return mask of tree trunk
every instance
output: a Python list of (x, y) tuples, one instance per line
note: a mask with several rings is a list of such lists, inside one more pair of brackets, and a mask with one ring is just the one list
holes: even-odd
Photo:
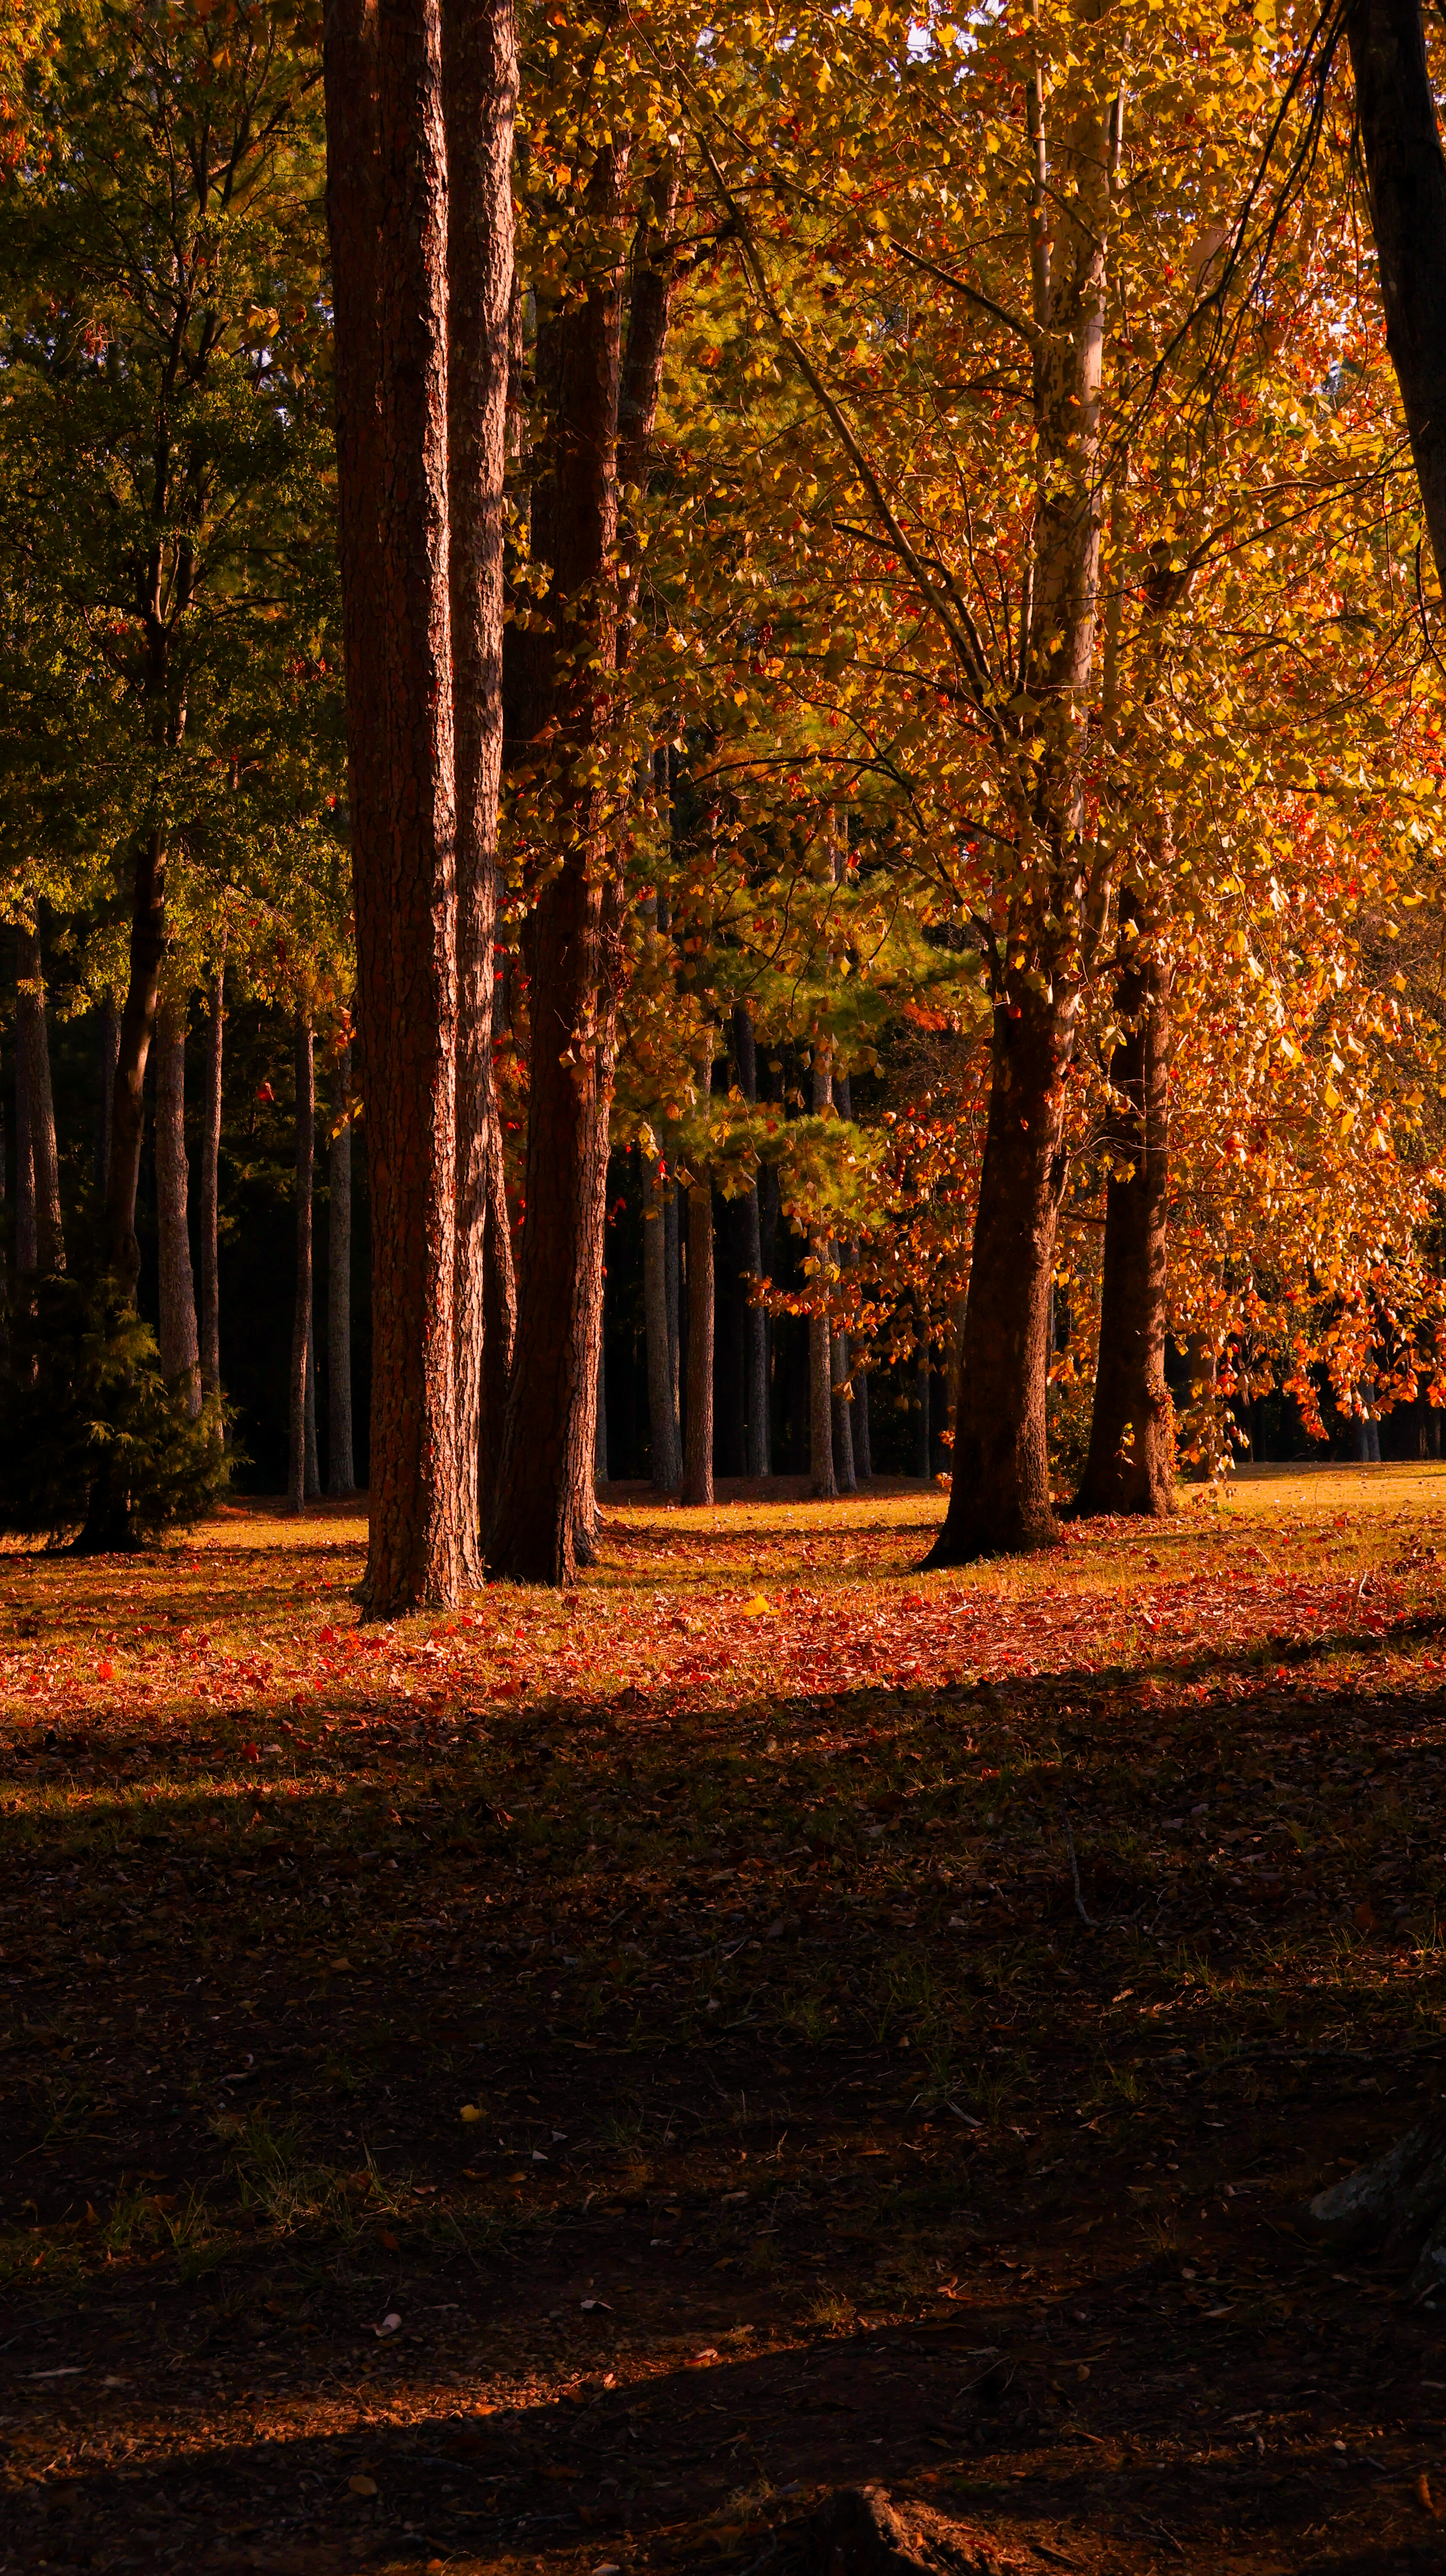
[(451, 617), (457, 833), (457, 1149), (455, 1331), (456, 1413), (461, 1538), (466, 1579), (480, 1581), (480, 1494), (490, 1137), (497, 1115), (492, 1083), (492, 1033), (502, 706), (504, 485), (513, 265), (512, 150), (518, 67), (513, 0), (474, 0), (444, 16), (443, 68), (448, 164), (448, 404)]
[(711, 1182), (702, 1174), (688, 1191), (688, 1363), (685, 1461), (681, 1500), (686, 1505), (707, 1505), (713, 1502), (714, 1252)]
[(662, 1494), (676, 1491), (683, 1477), (670, 1332), (667, 1269), (668, 1247), (663, 1198), (670, 1187), (662, 1157), (641, 1149), (644, 1208), (643, 1233), (644, 1302), (652, 1484)]
[[(1168, 1097), (1169, 971), (1151, 941), (1136, 939), (1117, 987), (1117, 1009), (1128, 1034), (1114, 1052), (1111, 1067), (1112, 1104), (1107, 1142), (1113, 1166), (1107, 1183), (1099, 1347), (1088, 1456), (1074, 1508), (1079, 1515), (1103, 1512), (1167, 1517), (1173, 1505), (1173, 1458), (1165, 1367), (1168, 1198)], [(1120, 907), (1122, 932), (1141, 921), (1137, 902), (1125, 894)]]
[(842, 1495), (857, 1492), (852, 1423), (853, 1412), (848, 1335), (840, 1332), (833, 1336), (831, 1353), (834, 1475), (837, 1488)]
[(594, 1480), (596, 1487), (609, 1483), (608, 1424), (606, 1386), (606, 1337), (605, 1326), (606, 1302), (604, 1298), (603, 1329), (600, 1333), (595, 1411), (594, 1444)]
[(106, 993), (99, 1007), (97, 1033), (99, 1069), (99, 1086), (95, 1127), (93, 1178), (97, 1202), (102, 1209), (105, 1205), (110, 1162), (112, 1101), (119, 1042), (119, 1016), (113, 995)]
[(664, 1181), (662, 1221), (665, 1241), (665, 1275), (672, 1412), (677, 1435), (678, 1475), (682, 1474), (683, 1372), (682, 1367), (684, 1330), (680, 1307), (682, 1276), (682, 1249), (680, 1241), (679, 1189), (670, 1174)]
[[(757, 1180), (735, 1203), (738, 1270), (743, 1284), (745, 1471), (750, 1478), (764, 1478), (770, 1474), (770, 1448), (767, 1312), (758, 1294), (764, 1275), (760, 1194)], [(737, 1003), (732, 1013), (732, 1039), (740, 1089), (749, 1104), (757, 1104), (756, 1042), (752, 1016), (746, 1004)]]
[(356, 1484), (354, 1455), (351, 1304), (353, 1139), (350, 1095), (352, 1051), (349, 1043), (342, 1048), (337, 1060), (332, 1134), (329, 1151), (328, 1230), (328, 1492), (334, 1496), (353, 1493)]
[(1387, 344), (1399, 386), (1440, 587), (1446, 587), (1446, 171), (1426, 55), (1421, 0), (1354, 0), (1345, 17), (1386, 323)]
[(915, 1376), (918, 1417), (915, 1429), (915, 1450), (914, 1473), (926, 1483), (932, 1474), (932, 1443), (931, 1402), (932, 1367), (926, 1320), (921, 1316), (915, 1362)]
[(199, 1418), (202, 1400), (198, 1328), (188, 1220), (189, 1177), (184, 1118), (186, 1003), (172, 999), (160, 1005), (155, 1036), (155, 1150), (159, 1269), (159, 1347), (162, 1369), (167, 1380), (184, 1382), (186, 1411), (191, 1420)]
[[(826, 1307), (808, 1317), (809, 1386), (809, 1458), (811, 1490), (816, 1497), (829, 1498), (837, 1494), (833, 1437), (833, 1337)], [(812, 1104), (815, 1115), (824, 1114), (831, 1104), (831, 1051), (827, 1042), (816, 1038), (813, 1054)], [(814, 1264), (813, 1283), (816, 1293), (826, 1298), (830, 1247), (826, 1236), (816, 1233), (809, 1236), (809, 1249)]]
[(296, 1266), (290, 1377), (288, 1502), (292, 1511), (302, 1511), (307, 1497), (307, 1402), (308, 1364), (312, 1331), (312, 1213), (315, 1106), (313, 1039), (309, 1018), (301, 1010), (296, 1015), (294, 1038), (295, 1084), (295, 1194)]
[(1038, 1547), (1058, 1535), (1049, 1500), (1046, 1416), (1049, 1316), (1055, 1230), (1063, 1181), (1062, 1110), (1052, 1009), (1026, 993), (1017, 1018), (1001, 1007), (994, 1014), (993, 1075), (964, 1327), (952, 1457), (952, 1480), (947, 1518), (928, 1560), (932, 1566)]
[(484, 1302), (482, 1392), (479, 1425), (478, 1492), (481, 1528), (490, 1528), (495, 1498), (496, 1477), (516, 1331), (517, 1306), (510, 1217), (506, 1193), (502, 1129), (495, 1109), (489, 1123), (487, 1139), (487, 1207), (484, 1243)]
[(144, 1124), (144, 1080), (158, 1004), (160, 972), (166, 945), (165, 875), (166, 855), (160, 833), (152, 830), (136, 846), (131, 922), (128, 987), (121, 1015), (112, 1097), (110, 1150), (105, 1209), (105, 1247), (107, 1264), (132, 1298), (140, 1272), (140, 1250), (134, 1226)]
[(525, 1204), (517, 1330), (488, 1553), (497, 1574), (559, 1584), (576, 1579), (578, 1532), (590, 1530), (593, 1514), (593, 1449), (609, 1126), (621, 965), (621, 873), (599, 761), (610, 727), (610, 680), (617, 654), (617, 437), (621, 350), (623, 144), (608, 144), (596, 157), (585, 210), (597, 261), (585, 296), (539, 313), (538, 386), (550, 414), (549, 471), (534, 485), (532, 553), (552, 568), (542, 627), (524, 636), (518, 658), (520, 751), (534, 747), (556, 784), (555, 840), (564, 857), (538, 896), (525, 947), (531, 979), (531, 1044)]
[(439, 0), (392, 0), (374, 15), (366, 0), (328, 0), (325, 31), (328, 191), (335, 305), (339, 507), (358, 984), (372, 1218), (372, 1376), (369, 1550), (362, 1597), (372, 1617), (456, 1603), (465, 1564), (454, 1403), (456, 928), (447, 465), (447, 200)]
[[(224, 961), (217, 962), (212, 986), (202, 1106), (199, 1237), (200, 1259), (200, 1375), (203, 1400), (219, 1407), (220, 1389), (218, 1233), (219, 1207), (219, 1157), (221, 1126), (224, 1031)], [(218, 1413), (214, 1435), (218, 1446), (224, 1435)]]
[(322, 1490), (319, 1461), (317, 1426), (315, 1345), (314, 1284), (313, 1279), (312, 1312), (308, 1320), (305, 1389), (305, 1446), (304, 1489), (306, 1502), (320, 1500)]
[(1015, 817), (1016, 867), (1005, 926), (990, 957), (994, 1005), (990, 1098), (959, 1367), (949, 1506), (928, 1563), (935, 1566), (1050, 1544), (1058, 1535), (1050, 1505), (1046, 1421), (1049, 1316), (1058, 1210), (1065, 1182), (1064, 1091), (1079, 1022), (1078, 890), (1084, 860), (1082, 779), (1096, 627), (1101, 519), (1098, 463), (1111, 178), (1120, 146), (1122, 99), (1103, 117), (1093, 84), (1062, 82), (1059, 150), (1051, 160), (1042, 65), (1028, 88), (1035, 175), (1031, 221), (1035, 338), (1033, 397), (1038, 482), (1028, 591), (1029, 619), (1020, 685), (1033, 752), (1020, 766)]
[(48, 1276), (63, 1273), (66, 1267), (41, 944), (38, 933), (17, 932), (17, 1127), (22, 1129), (29, 1201), (24, 1246), (28, 1261), (17, 1250), (17, 1267)]

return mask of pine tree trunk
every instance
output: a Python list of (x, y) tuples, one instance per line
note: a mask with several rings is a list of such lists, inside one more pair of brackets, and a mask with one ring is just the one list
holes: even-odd
[(138, 843), (135, 853), (128, 986), (121, 1015), (111, 1109), (111, 1137), (105, 1211), (106, 1262), (132, 1298), (140, 1272), (140, 1251), (134, 1224), (144, 1126), (144, 1081), (158, 1004), (160, 975), (166, 944), (165, 874), (166, 854), (159, 832), (151, 832)]
[(707, 1505), (713, 1503), (714, 1265), (712, 1193), (710, 1180), (703, 1174), (688, 1191), (688, 1288), (687, 1415), (684, 1470), (681, 1499), (685, 1505)]
[(112, 1101), (119, 1042), (119, 1016), (113, 995), (108, 993), (102, 998), (97, 1017), (97, 1035), (99, 1082), (95, 1128), (93, 1179), (97, 1202), (103, 1208), (105, 1203), (110, 1163)]
[[(202, 1112), (199, 1231), (200, 1267), (200, 1375), (203, 1400), (219, 1405), (220, 1391), (218, 1234), (219, 1222), (219, 1157), (221, 1128), (224, 1033), (224, 961), (220, 959), (214, 972), (208, 1025)], [(214, 1429), (218, 1446), (224, 1436), (219, 1415)]]
[(199, 1417), (202, 1399), (198, 1328), (188, 1218), (189, 1174), (185, 1135), (185, 1045), (188, 1012), (186, 1002), (171, 999), (159, 1006), (155, 1038), (155, 1151), (159, 1270), (159, 1350), (163, 1373), (169, 1381), (184, 1382), (186, 1412), (192, 1421)]
[(25, 1228), (25, 1251), (30, 1252), (33, 1227), (33, 1257), (17, 1265), (49, 1277), (63, 1273), (66, 1266), (42, 956), (39, 933), (17, 932), (17, 1104), (23, 1124), (30, 1205), (33, 1214)]
[(620, 376), (625, 146), (610, 144), (598, 153), (588, 191), (586, 218), (597, 253), (588, 292), (570, 305), (542, 305), (538, 333), (538, 391), (551, 416), (548, 471), (533, 488), (533, 554), (553, 568), (542, 627), (524, 636), (519, 653), (519, 750), (538, 745), (560, 806), (555, 837), (564, 859), (538, 895), (524, 947), (532, 984), (529, 1113), (518, 1322), (488, 1553), (494, 1572), (516, 1579), (567, 1584), (576, 1577), (579, 1533), (591, 1530), (608, 1134), (622, 960), (620, 863), (596, 766), (610, 727), (610, 680), (617, 654), (617, 437)]
[(307, 1498), (307, 1405), (308, 1363), (312, 1330), (312, 1218), (315, 1100), (313, 1042), (310, 1021), (304, 1012), (297, 1012), (294, 1035), (295, 1089), (295, 1198), (296, 1264), (290, 1377), (288, 1502), (292, 1511), (301, 1512)]
[(457, 825), (457, 1153), (455, 1330), (456, 1415), (462, 1549), (466, 1578), (480, 1581), (480, 1494), (490, 1142), (496, 1116), (491, 1059), (502, 710), (504, 481), (513, 269), (512, 140), (518, 83), (514, 0), (475, 0), (444, 17), (443, 69), (448, 158), (449, 462), (451, 617)]
[(1390, 355), (1397, 377), (1440, 586), (1446, 587), (1446, 173), (1425, 44), (1421, 0), (1354, 0), (1345, 17)]
[(682, 1465), (673, 1374), (674, 1363), (669, 1324), (667, 1228), (664, 1211), (664, 1194), (670, 1187), (662, 1157), (640, 1148), (644, 1199), (643, 1256), (645, 1331), (649, 1408), (651, 1475), (655, 1491), (673, 1493), (681, 1483)]
[(325, 65), (338, 425), (338, 475), (356, 941), (372, 1221), (372, 1378), (369, 1549), (362, 1597), (372, 1617), (456, 1603), (464, 1570), (464, 1534), (454, 1409), (455, 1121), (457, 983), (447, 464), (447, 200), (439, 0), (392, 0), (374, 15), (365, 0), (327, 0)]
[(328, 1181), (328, 1492), (334, 1496), (353, 1493), (356, 1484), (354, 1455), (351, 1304), (353, 1129), (350, 1104), (352, 1049), (347, 1043), (338, 1054)]
[[(1172, 1508), (1173, 1460), (1165, 1369), (1168, 1190), (1168, 1094), (1169, 972), (1162, 959), (1151, 952), (1126, 965), (1118, 986), (1117, 1011), (1128, 1032), (1111, 1063), (1112, 1105), (1107, 1143), (1115, 1166), (1107, 1182), (1099, 1349), (1088, 1457), (1075, 1504), (1076, 1513), (1132, 1513), (1164, 1518)], [(1139, 904), (1126, 893), (1120, 903), (1121, 926), (1139, 928)]]

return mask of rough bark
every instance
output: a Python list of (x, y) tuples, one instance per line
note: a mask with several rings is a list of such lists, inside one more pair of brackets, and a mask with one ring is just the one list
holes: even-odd
[(119, 1016), (113, 995), (105, 994), (97, 1014), (97, 1039), (99, 1079), (94, 1146), (93, 1179), (97, 1203), (104, 1208), (110, 1163), (112, 1100), (119, 1041)]
[(682, 1460), (677, 1415), (667, 1276), (668, 1246), (664, 1199), (671, 1186), (662, 1157), (641, 1149), (644, 1209), (643, 1250), (645, 1337), (649, 1408), (651, 1475), (654, 1489), (665, 1494), (676, 1491), (682, 1480)]
[(1127, 894), (1119, 907), (1126, 960), (1117, 985), (1117, 1009), (1126, 1034), (1111, 1060), (1112, 1105), (1106, 1142), (1112, 1165), (1106, 1193), (1100, 1333), (1089, 1452), (1074, 1507), (1079, 1515), (1102, 1512), (1165, 1517), (1172, 1508), (1173, 1459), (1165, 1365), (1168, 1228), (1168, 1109), (1169, 972), (1154, 943), (1142, 931), (1138, 903)]
[(307, 1409), (308, 1364), (312, 1333), (312, 1220), (315, 1102), (313, 1037), (310, 1021), (304, 1012), (297, 1012), (294, 1031), (295, 1096), (295, 1211), (296, 1263), (290, 1373), (288, 1499), (291, 1510), (300, 1512), (307, 1498)]
[(463, 1563), (468, 1580), (480, 1580), (480, 1494), (490, 1137), (497, 1115), (492, 1078), (492, 1016), (497, 885), (497, 829), (503, 729), (504, 493), (513, 275), (512, 146), (517, 90), (516, 28), (512, 0), (477, 0), (444, 19), (443, 75), (448, 164), (448, 406), (451, 618), (457, 842), (457, 1116), (455, 1338), (456, 1414)]
[(1385, 315), (1387, 344), (1400, 391), (1439, 583), (1446, 588), (1446, 171), (1427, 61), (1421, 0), (1353, 0), (1345, 19)]
[(454, 1415), (456, 912), (447, 487), (447, 200), (439, 0), (391, 0), (373, 16), (366, 0), (328, 0), (324, 49), (338, 417), (338, 479), (355, 917), (372, 1219), (372, 1377), (369, 1551), (362, 1597), (371, 1616), (455, 1603), (463, 1574), (463, 1540)]
[(25, 1177), (29, 1199), (22, 1250), (17, 1249), (17, 1267), (47, 1275), (63, 1274), (66, 1265), (41, 942), (38, 932), (17, 932), (17, 1126), (24, 1138)]
[[(205, 1401), (218, 1404), (220, 1391), (218, 1222), (219, 1218), (219, 1156), (221, 1127), (224, 1036), (224, 960), (217, 963), (212, 984), (204, 1070), (199, 1197), (200, 1307), (199, 1352), (201, 1389)], [(218, 1418), (215, 1437), (223, 1437)]]
[(707, 1505), (713, 1502), (714, 1265), (712, 1187), (705, 1174), (688, 1190), (688, 1304), (687, 1405), (684, 1470), (681, 1499), (685, 1505)]
[(185, 1043), (188, 1012), (185, 1001), (171, 997), (159, 1007), (155, 1038), (155, 1155), (159, 1272), (159, 1352), (166, 1379), (183, 1383), (187, 1415), (194, 1420), (200, 1415), (202, 1394), (196, 1302), (189, 1234), (189, 1170), (185, 1137)]
[(328, 1426), (327, 1489), (334, 1497), (355, 1491), (351, 1306), (353, 1133), (350, 1098), (352, 1051), (349, 1044), (343, 1046), (337, 1058), (328, 1180)]
[(537, 897), (524, 946), (531, 984), (529, 1115), (517, 1329), (488, 1552), (494, 1571), (516, 1579), (569, 1584), (577, 1573), (579, 1531), (590, 1530), (608, 1135), (621, 966), (621, 882), (599, 762), (610, 727), (610, 681), (617, 657), (617, 432), (621, 353), (625, 147), (614, 143), (598, 153), (585, 206), (589, 270), (584, 293), (539, 310), (538, 389), (549, 416), (548, 468), (532, 489), (533, 555), (552, 569), (542, 615), (517, 653), (519, 757), (541, 756), (559, 805), (553, 839), (564, 855)]
[(1015, 818), (1016, 868), (1007, 921), (991, 958), (994, 1006), (990, 1098), (959, 1366), (949, 1507), (928, 1562), (935, 1566), (1050, 1544), (1058, 1534), (1050, 1505), (1045, 1411), (1049, 1311), (1058, 1212), (1065, 1182), (1064, 1091), (1080, 1018), (1079, 961), (1072, 928), (1083, 855), (1082, 767), (1096, 628), (1101, 521), (1098, 461), (1111, 171), (1119, 146), (1120, 100), (1105, 120), (1090, 85), (1062, 98), (1059, 149), (1051, 156), (1042, 68), (1028, 89), (1035, 176), (1031, 222), (1035, 338), (1033, 392), (1038, 486), (1027, 594), (1029, 612), (1019, 691), (1035, 752), (1019, 764)]
[(160, 833), (152, 831), (140, 840), (135, 851), (128, 984), (121, 1016), (112, 1096), (111, 1137), (105, 1213), (105, 1242), (108, 1265), (132, 1296), (140, 1274), (140, 1249), (134, 1228), (144, 1123), (144, 1080), (158, 1004), (160, 976), (166, 943), (165, 879), (166, 855)]

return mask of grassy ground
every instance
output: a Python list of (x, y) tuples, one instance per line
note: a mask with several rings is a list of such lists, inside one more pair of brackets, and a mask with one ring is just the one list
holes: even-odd
[(829, 1506), (748, 1498), (702, 1514), (611, 1498), (600, 1567), (572, 1601), (493, 1588), (456, 1620), (359, 1626), (360, 1520), (232, 1508), (185, 1545), (136, 1566), (0, 1553), (0, 2485), (0, 2567), (555, 2570), (794, 2567), (820, 2490), (872, 2478), (975, 2525), (981, 2569), (1437, 2572), (1446, 2561), (1446, 2320), (1404, 2302), (1398, 2275), (1313, 2254), (1293, 2226), (1302, 2199), (1402, 2128), (1441, 2082), (1446, 1826), (1440, 1468), (1259, 1473), (1147, 1530), (1093, 1523), (1044, 1560), (919, 1576), (938, 1498), (913, 1488)]

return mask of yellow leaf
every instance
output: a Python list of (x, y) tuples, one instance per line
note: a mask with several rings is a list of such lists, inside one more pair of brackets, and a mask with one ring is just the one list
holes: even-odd
[(775, 1615), (774, 1609), (765, 1596), (760, 1593), (750, 1597), (742, 1606), (742, 1616), (750, 1618), (757, 1618)]
[(477, 2105), (468, 2103), (461, 2108), (460, 2117), (464, 2124), (472, 2125), (480, 2122), (483, 2115), (481, 2110)]

